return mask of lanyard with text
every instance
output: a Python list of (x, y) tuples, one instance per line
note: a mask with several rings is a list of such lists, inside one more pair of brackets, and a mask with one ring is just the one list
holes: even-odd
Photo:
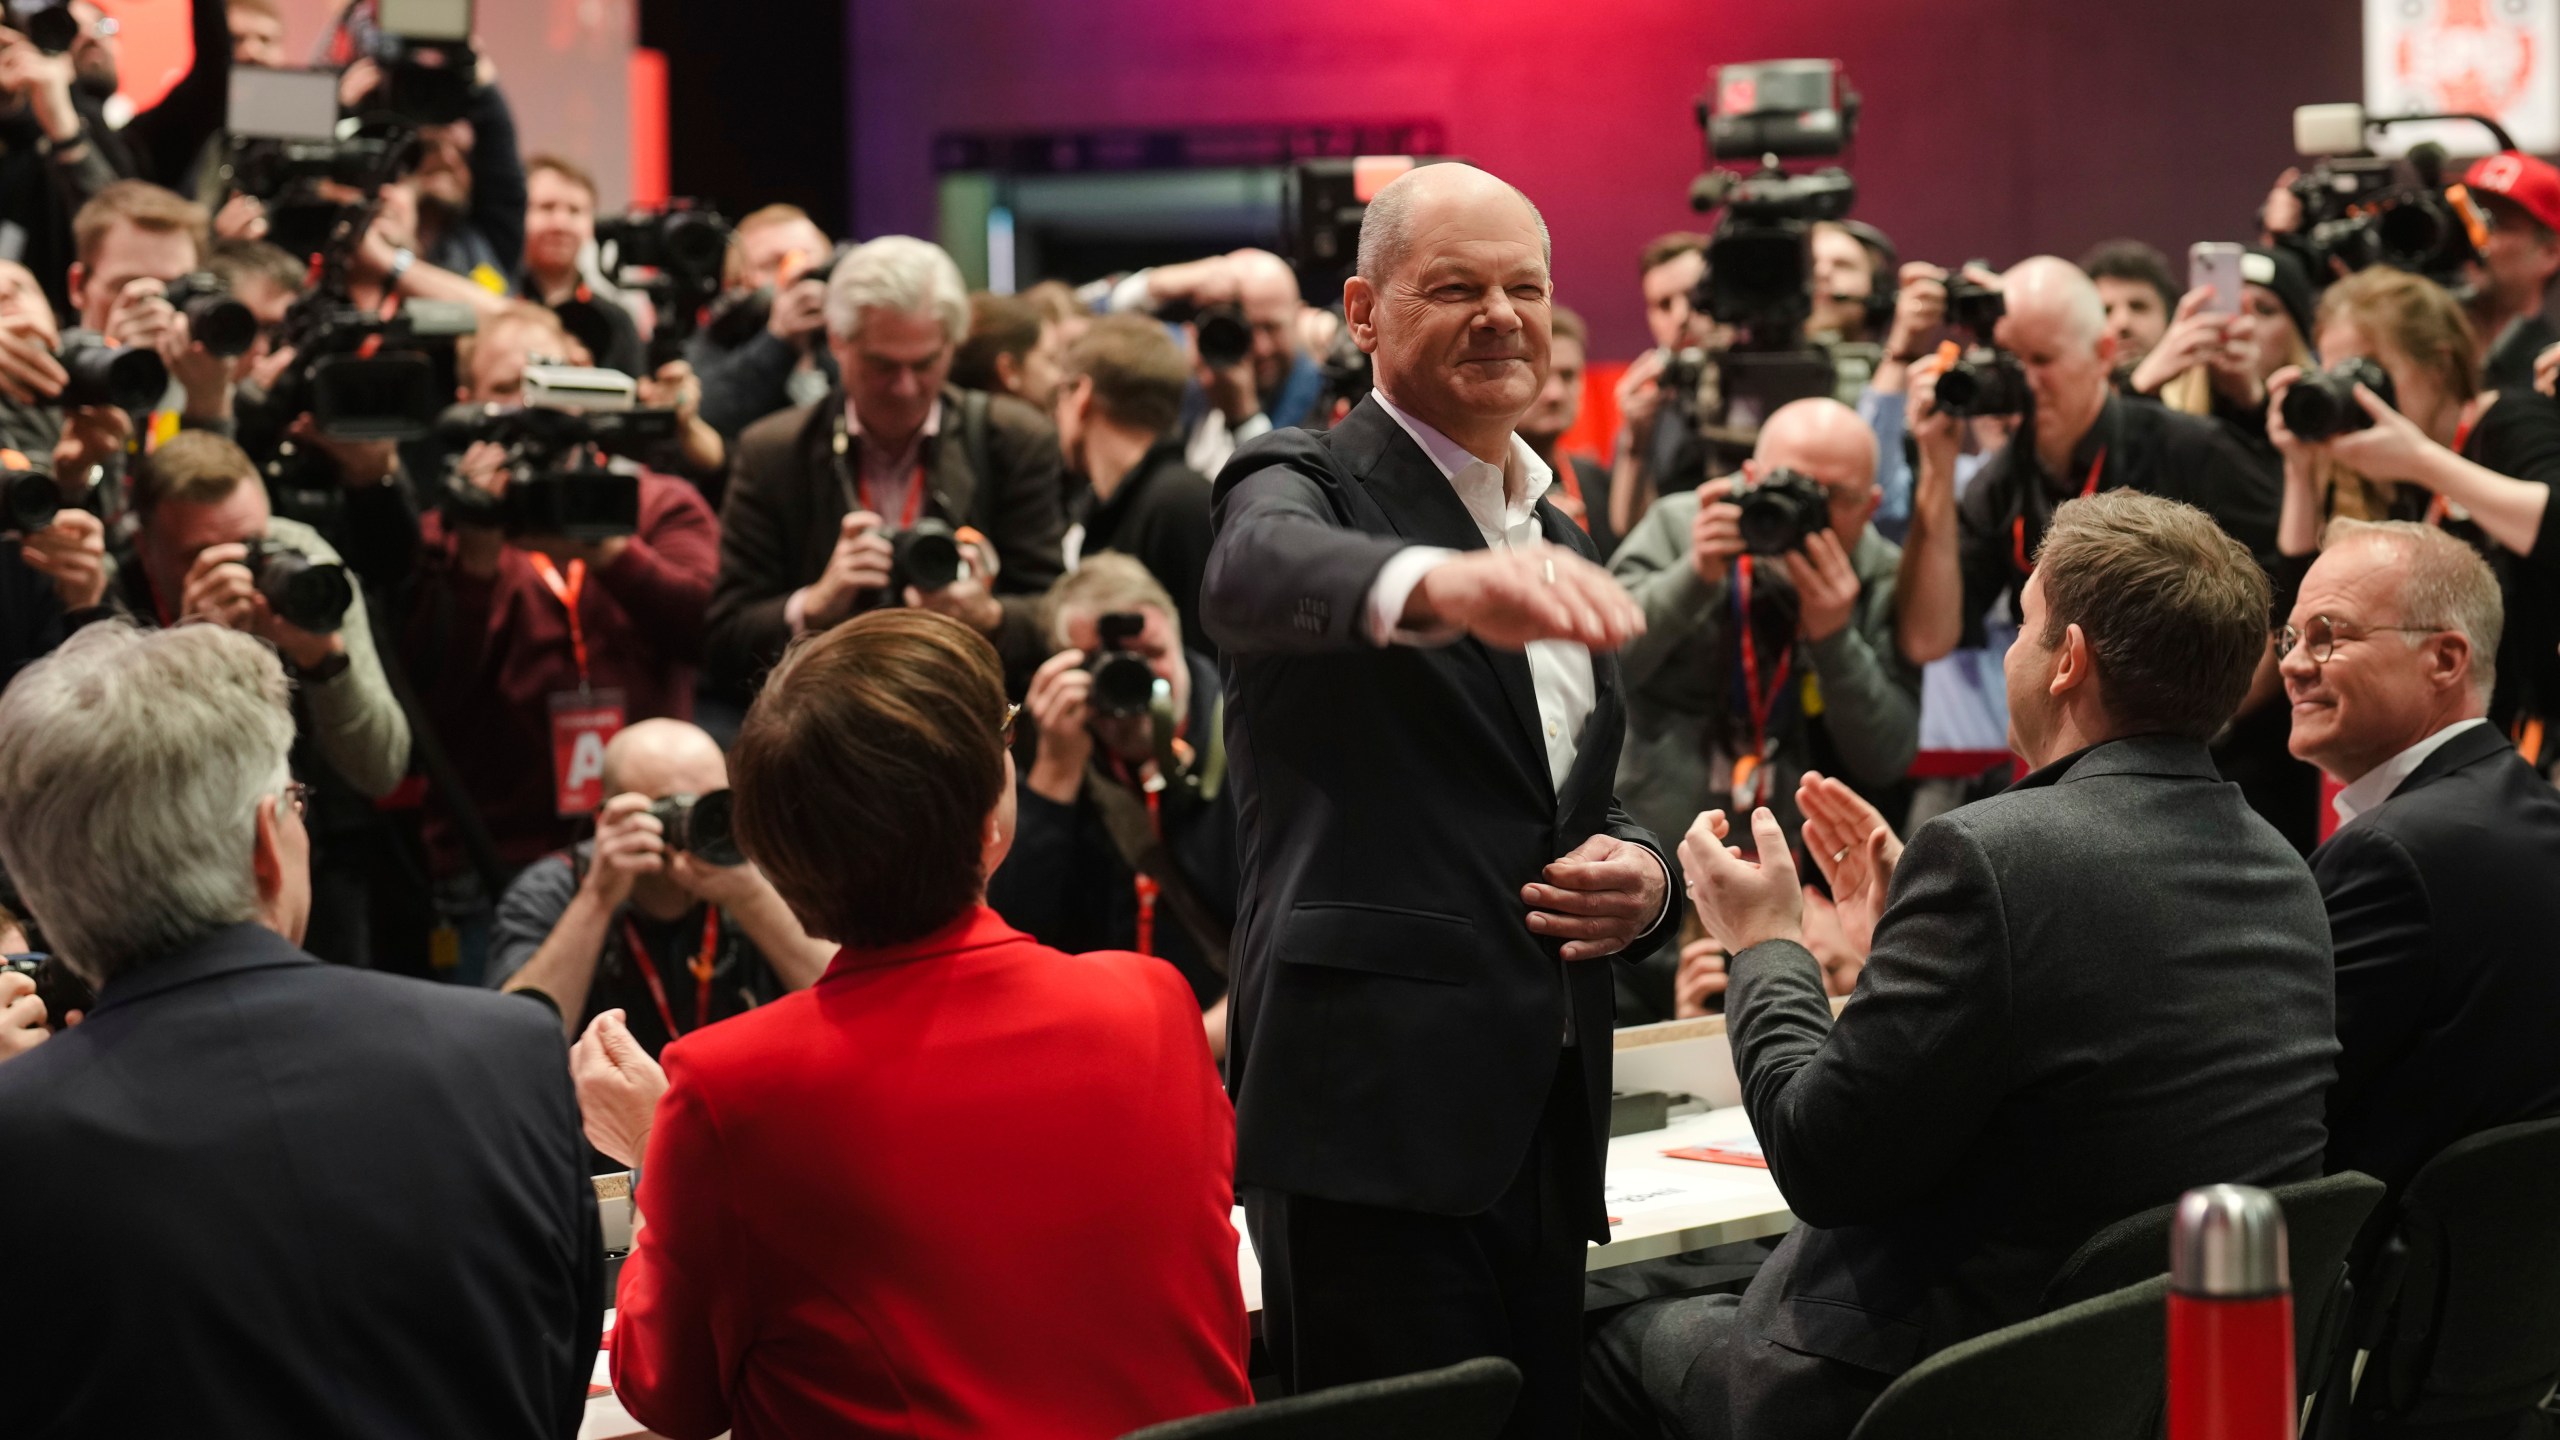
[[(2024, 516), (2013, 518), (2013, 557), (2016, 575), (2024, 577), (2032, 574), (2034, 566), (2028, 552)], [(2087, 498), (2097, 493), (2106, 457), (2106, 449), (2102, 445), (2094, 459), (2083, 487), (2080, 492), (2080, 498)]]
[(564, 605), (581, 692), (590, 689), (590, 671), (588, 654), (583, 635), (583, 626), (578, 604), (587, 574), (584, 560), (573, 558), (569, 564), (565, 579), (550, 557), (538, 552), (528, 552), (528, 560), (546, 587)]
[[(687, 966), (696, 982), (695, 1030), (708, 1023), (712, 984), (719, 934), (719, 913), (716, 907), (707, 907), (701, 950)], [(643, 938), (636, 925), (626, 916), (624, 922), (625, 939), (635, 964), (639, 967), (665, 1024), (670, 1041), (684, 1032), (678, 1025), (666, 991)]]
[(1748, 812), (1766, 801), (1769, 777), (1763, 768), (1772, 751), (1767, 730), (1778, 699), (1786, 685), (1793, 658), (1792, 644), (1780, 654), (1765, 691), (1761, 685), (1758, 649), (1751, 620), (1751, 557), (1744, 555), (1734, 561), (1737, 630), (1745, 707), (1751, 726), (1751, 752), (1736, 759), (1732, 772), (1732, 791), (1736, 807), (1747, 820)]
[[(2450, 502), (2440, 492), (2431, 498), (2424, 516), (2424, 523), (2433, 527), (2441, 527), (2449, 516)], [(2466, 414), (2459, 424), (2451, 448), (2458, 457), (2466, 445), (2474, 424), (2474, 416)]]

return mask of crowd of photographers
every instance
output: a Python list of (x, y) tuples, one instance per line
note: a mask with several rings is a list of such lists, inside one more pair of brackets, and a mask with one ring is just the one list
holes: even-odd
[[(571, 160), (523, 155), (495, 73), (471, 51), (384, 35), (361, 0), (329, 35), (336, 139), (228, 133), (218, 97), (228, 73), (282, 65), (274, 0), (196, 0), (197, 68), (148, 113), (112, 118), (115, 23), (76, 0), (63, 35), (0, 30), (0, 613), (0, 686), (85, 625), (222, 625), (268, 642), (292, 682), (292, 763), (311, 838), (307, 949), (325, 960), (515, 991), (549, 1006), (569, 1038), (602, 1023), (643, 1052), (815, 982), (831, 958), (732, 837), (726, 746), (792, 642), (876, 610), (931, 610), (985, 636), (1020, 707), (1016, 835), (987, 900), (1043, 944), (1157, 954), (1181, 972), (1217, 1053), (1240, 872), (1220, 667), (1199, 612), (1215, 475), (1239, 446), (1276, 428), (1326, 426), (1362, 397), (1362, 372), (1287, 260), (1253, 249), (1014, 295), (970, 294), (948, 254), (907, 236), (844, 245), (795, 207), (602, 217), (595, 182)], [(1793, 834), (1799, 789), (1838, 779), (1898, 828), (2006, 782), (1996, 653), (2060, 504), (2122, 488), (2189, 501), (2257, 557), (2286, 616), (2333, 519), (2421, 521), (2487, 557), (2506, 616), (2485, 715), (2546, 776), (2560, 759), (2560, 511), (2560, 343), (2544, 304), (2560, 273), (2560, 170), (2510, 151), (2470, 167), (2468, 244), (2355, 225), (2327, 171), (2281, 177), (2248, 244), (2214, 246), (2220, 280), (2182, 286), (2160, 254), (2131, 240), (2009, 265), (1906, 263), (1883, 230), (1827, 212), (1791, 232), (1802, 272), (1774, 297), (1731, 234), (1668, 233), (1642, 251), (1629, 292), (1655, 342), (1618, 379), (1607, 455), (1562, 453), (1586, 403), (1584, 322), (1557, 310), (1551, 374), (1520, 435), (1556, 472), (1552, 502), (1590, 533), (1647, 622), (1624, 656), (1629, 721), (1616, 789), (1638, 821), (1670, 837), (1703, 810), (1772, 807)], [(2215, 755), (2260, 814), (2307, 853), (2331, 823), (2274, 642)], [(1698, 932), (1621, 975), (1621, 1023), (1715, 1009), (1726, 957)], [(9, 984), (4, 1059), (93, 1002), (60, 972)], [(1835, 994), (1854, 986), (1863, 949), (1812, 888), (1806, 933)]]

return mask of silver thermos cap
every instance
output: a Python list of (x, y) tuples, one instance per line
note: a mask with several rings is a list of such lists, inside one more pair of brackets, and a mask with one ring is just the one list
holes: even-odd
[(2290, 1279), (2283, 1211), (2269, 1192), (2253, 1187), (2220, 1184), (2191, 1189), (2180, 1199), (2173, 1227), (2170, 1268), (2172, 1289), (2181, 1294), (2222, 1298), (2264, 1297), (2288, 1292)]

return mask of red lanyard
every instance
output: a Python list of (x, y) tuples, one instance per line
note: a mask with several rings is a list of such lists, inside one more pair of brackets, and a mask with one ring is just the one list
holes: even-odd
[[(702, 948), (687, 967), (696, 981), (695, 1030), (708, 1023), (712, 981), (719, 934), (719, 915), (716, 906), (707, 908)], [(683, 1032), (678, 1027), (668, 996), (642, 936), (634, 922), (626, 915), (624, 922), (625, 938), (635, 964), (639, 967), (665, 1024), (670, 1041)]]
[[(2013, 556), (2016, 573), (2022, 577), (2032, 574), (2034, 566), (2027, 550), (2024, 516), (2013, 518)], [(2079, 497), (2086, 498), (2097, 494), (2107, 450), (2102, 446), (2095, 457)]]
[(581, 692), (589, 689), (589, 663), (578, 604), (586, 576), (586, 567), (583, 559), (571, 558), (565, 579), (549, 557), (539, 552), (527, 552), (529, 560), (538, 576), (550, 591), (565, 607)]
[[(902, 531), (911, 528), (919, 518), (926, 489), (926, 468), (919, 459), (907, 490), (902, 514), (894, 528)], [(857, 483), (857, 491), (863, 508), (879, 514), (878, 508), (870, 502), (868, 479), (859, 479)]]
[(1759, 683), (1759, 665), (1751, 615), (1751, 558), (1747, 555), (1737, 558), (1735, 567), (1740, 657), (1743, 670), (1745, 707), (1752, 726), (1752, 750), (1746, 762), (1736, 764), (1736, 789), (1758, 769), (1767, 752), (1767, 728), (1777, 702), (1787, 682), (1792, 662), (1792, 645), (1782, 652), (1764, 692)]
[[(2435, 527), (2441, 527), (2449, 513), (2450, 503), (2440, 492), (2432, 497), (2425, 513), (2423, 523)], [(2467, 414), (2459, 423), (2451, 449), (2458, 457), (2461, 453), (2473, 428), (2473, 417)]]
[[(1154, 944), (1155, 912), (1161, 886), (1152, 876), (1141, 870), (1136, 873), (1134, 884), (1137, 906), (1136, 940), (1135, 947), (1137, 953), (1151, 956), (1155, 954)], [(1160, 808), (1161, 788), (1149, 788), (1144, 793), (1151, 829), (1160, 849), (1163, 836)]]

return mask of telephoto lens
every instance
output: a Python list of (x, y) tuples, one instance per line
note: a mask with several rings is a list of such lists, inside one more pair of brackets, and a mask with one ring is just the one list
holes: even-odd
[(1830, 524), (1829, 496), (1818, 483), (1800, 473), (1781, 468), (1735, 494), (1733, 501), (1741, 511), (1738, 527), (1748, 552), (1768, 557), (1802, 549), (1811, 536)]
[(2396, 408), (2396, 395), (2387, 371), (2366, 357), (2345, 357), (2323, 371), (2307, 372), (2296, 378), (2279, 407), (2285, 426), (2302, 440), (2316, 442), (2372, 426), (2373, 419), (2354, 395), (2359, 383), (2374, 392), (2377, 397)]
[(259, 326), (254, 313), (242, 302), (231, 296), (220, 279), (209, 272), (198, 272), (181, 277), (167, 286), (163, 294), (170, 304), (188, 319), (191, 338), (212, 355), (231, 359), (249, 352), (256, 340)]
[(251, 572), (256, 589), (266, 599), (272, 612), (291, 626), (315, 634), (332, 634), (341, 627), (354, 598), (353, 585), (345, 568), (337, 563), (315, 562), (303, 554), (268, 540), (251, 542), (245, 563)]
[(63, 407), (106, 406), (131, 411), (148, 409), (159, 401), (168, 388), (169, 376), (165, 363), (155, 351), (118, 345), (90, 332), (75, 332), (65, 340), (59, 358), (69, 378), (57, 402)]

